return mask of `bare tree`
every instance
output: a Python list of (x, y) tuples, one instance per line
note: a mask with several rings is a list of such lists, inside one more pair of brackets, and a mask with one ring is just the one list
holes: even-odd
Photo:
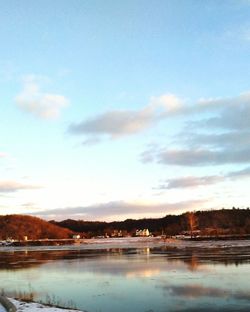
[(193, 233), (196, 228), (197, 228), (198, 224), (198, 219), (195, 213), (196, 212), (188, 212), (187, 215), (187, 220), (189, 228), (191, 234), (191, 238), (193, 237)]

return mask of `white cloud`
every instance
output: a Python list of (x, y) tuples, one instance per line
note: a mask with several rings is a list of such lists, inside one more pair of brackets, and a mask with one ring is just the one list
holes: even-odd
[(58, 94), (48, 93), (41, 91), (42, 79), (36, 76), (31, 75), (23, 78), (23, 88), (19, 95), (16, 96), (15, 100), (18, 106), (25, 111), (29, 112), (37, 117), (45, 119), (52, 119), (57, 118), (60, 114), (61, 109), (68, 105), (69, 101), (63, 96)]
[[(168, 118), (174, 118), (180, 116), (186, 120), (188, 129), (195, 129), (197, 135), (197, 128), (209, 130), (222, 129), (233, 131), (241, 129), (250, 129), (250, 124), (248, 121), (250, 117), (250, 92), (241, 94), (237, 97), (201, 99), (192, 105), (185, 103), (177, 96), (172, 94), (165, 94), (158, 97), (151, 97), (149, 104), (140, 109), (134, 110), (125, 109), (123, 110), (113, 110), (107, 111), (77, 123), (72, 123), (68, 129), (70, 134), (85, 136), (84, 144), (99, 142), (101, 138), (106, 137), (113, 139), (136, 134), (144, 131), (149, 128), (153, 127), (160, 122)], [(203, 118), (197, 121), (197, 117)]]
[(70, 132), (76, 134), (90, 134), (94, 135), (98, 134), (111, 136), (112, 138), (136, 133), (148, 128), (153, 121), (154, 117), (151, 112), (143, 111), (137, 111), (119, 110), (104, 113), (92, 119), (87, 120), (78, 124), (70, 125)]
[[(183, 120), (183, 127), (180, 132), (175, 135), (173, 141), (165, 147), (156, 147), (148, 149), (142, 153), (142, 161), (147, 162), (156, 162), (168, 165), (191, 166), (203, 166), (231, 164), (250, 163), (250, 150), (249, 146), (250, 140), (250, 93), (248, 92), (235, 97), (228, 98), (202, 99), (198, 101), (195, 105), (182, 106), (176, 110), (177, 115), (181, 115)], [(175, 113), (172, 117), (176, 117)]]
[(15, 181), (0, 181), (0, 193), (9, 193), (18, 191), (23, 190), (32, 189), (36, 189), (40, 188), (39, 186), (23, 184)]
[[(78, 123), (74, 123), (70, 125), (69, 130), (71, 134), (90, 136), (98, 139), (102, 136), (107, 136), (110, 138), (116, 138), (139, 133), (155, 125), (162, 119), (167, 118), (171, 114), (176, 112), (182, 108), (182, 101), (174, 95), (170, 94), (165, 95), (151, 98), (150, 103), (141, 109), (135, 110), (115, 110), (107, 111)], [(88, 142), (88, 138), (87, 140), (84, 142)], [(90, 142), (94, 142), (91, 139)]]
[(151, 106), (156, 107), (163, 107), (166, 112), (167, 113), (171, 113), (180, 111), (183, 107), (183, 102), (177, 97), (173, 94), (165, 94), (158, 97), (151, 97), (150, 104)]

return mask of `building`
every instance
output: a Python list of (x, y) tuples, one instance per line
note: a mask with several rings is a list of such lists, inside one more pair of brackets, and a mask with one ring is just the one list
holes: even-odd
[(123, 237), (123, 234), (121, 230), (115, 230), (111, 233), (111, 237)]
[(150, 236), (150, 233), (148, 229), (145, 229), (141, 230), (136, 230), (136, 236), (142, 237), (146, 237)]

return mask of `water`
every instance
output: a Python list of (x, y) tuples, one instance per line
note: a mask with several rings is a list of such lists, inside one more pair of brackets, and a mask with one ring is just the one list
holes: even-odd
[(36, 300), (52, 299), (65, 304), (74, 302), (76, 307), (91, 312), (126, 312), (130, 311), (143, 312), (194, 311), (250, 311), (250, 247), (202, 248), (178, 248), (166, 246), (154, 248), (125, 248), (88, 249), (79, 247), (69, 250), (33, 250), (0, 252), (0, 273), (1, 287), (6, 292), (33, 292)]
[(6, 311), (2, 305), (0, 303), (0, 312), (6, 312)]

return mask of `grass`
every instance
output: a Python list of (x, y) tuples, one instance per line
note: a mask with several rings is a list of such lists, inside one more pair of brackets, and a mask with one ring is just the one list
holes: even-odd
[(1, 295), (9, 297), (29, 303), (36, 302), (47, 306), (60, 308), (62, 309), (66, 309), (77, 310), (76, 304), (71, 300), (65, 302), (63, 301), (59, 298), (54, 295), (46, 294), (44, 299), (41, 299), (37, 301), (34, 300), (36, 296), (35, 292), (30, 288), (30, 290), (28, 291), (9, 291), (7, 292), (3, 289), (1, 289)]

